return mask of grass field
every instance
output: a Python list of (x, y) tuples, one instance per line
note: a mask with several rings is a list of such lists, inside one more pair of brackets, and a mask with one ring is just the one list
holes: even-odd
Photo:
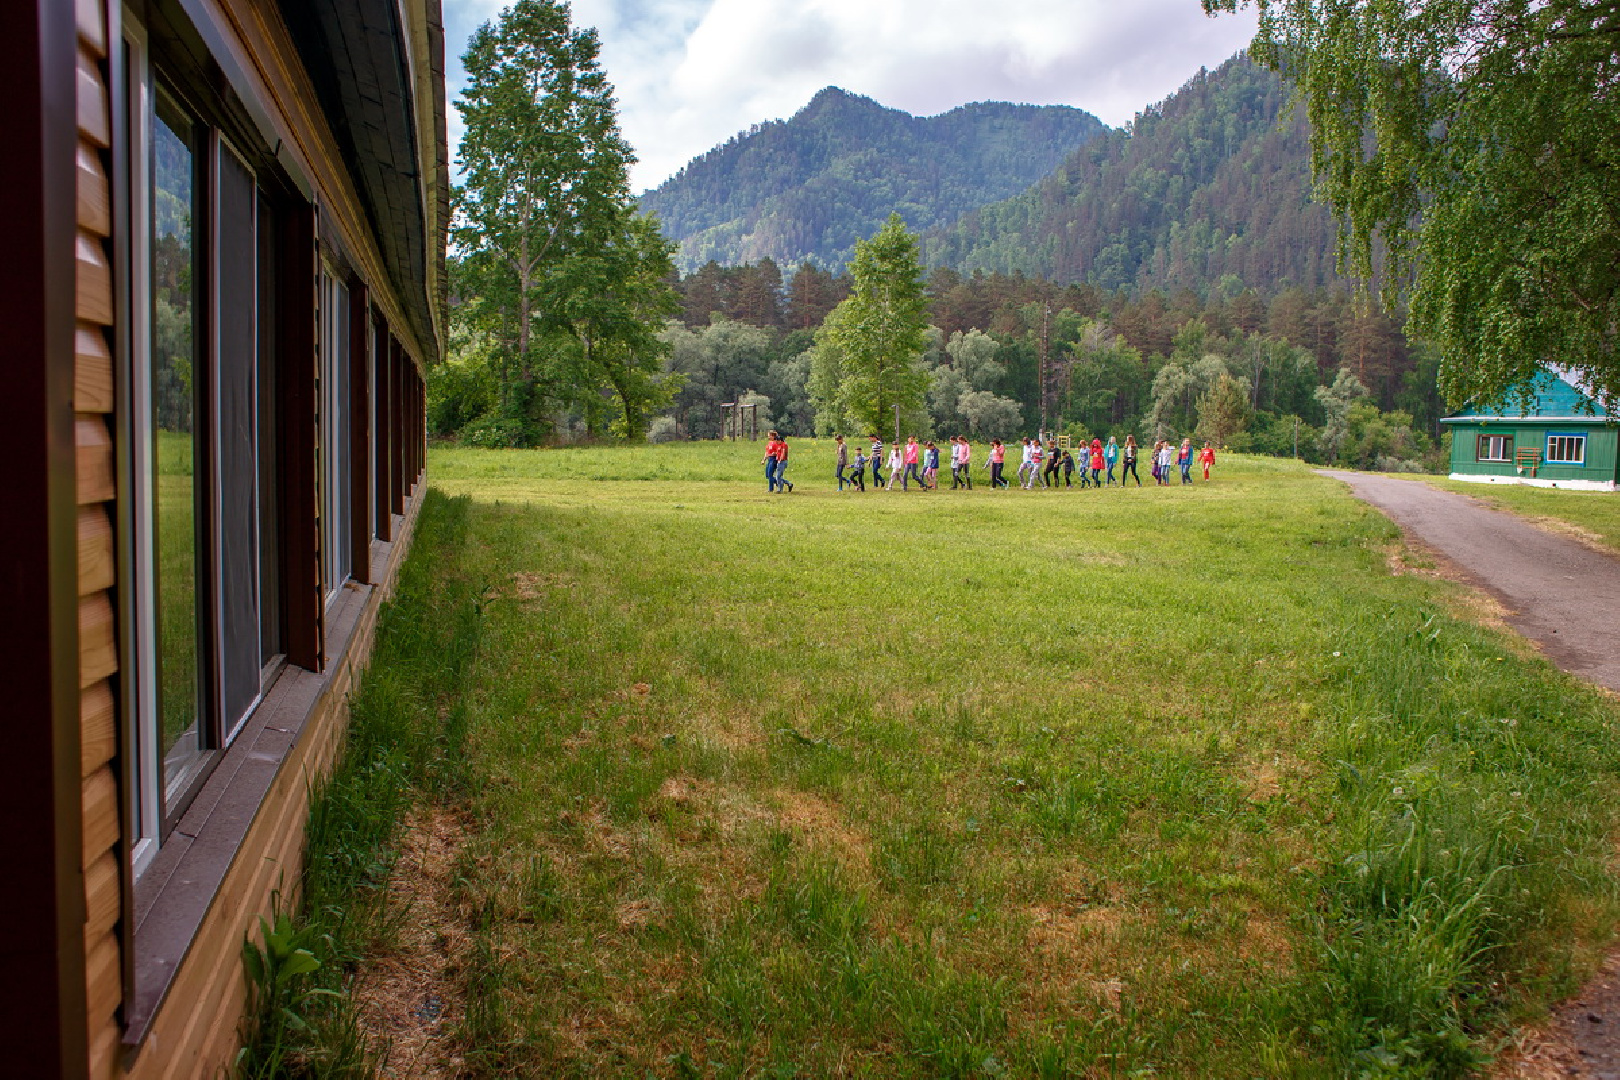
[(451, 718), (465, 831), (451, 876), (465, 924), (456, 972), (462, 1067), (489, 1076), (1460, 1076), (1486, 1059), (1508, 1027), (1583, 976), (1620, 907), (1611, 873), (1619, 744), (1614, 704), (1557, 672), (1506, 632), (1472, 622), (1466, 593), (1432, 577), (1392, 574), (1399, 536), (1386, 520), (1294, 462), (1223, 457), (1214, 484), (1104, 491), (836, 494), (827, 443), (795, 442), (794, 495), (767, 496), (755, 444), (492, 452), (437, 450), (413, 566), (436, 586), (406, 589), (378, 647), (429, 665), (448, 625), (467, 659), (453, 689), (413, 695), (402, 665), (356, 714)]

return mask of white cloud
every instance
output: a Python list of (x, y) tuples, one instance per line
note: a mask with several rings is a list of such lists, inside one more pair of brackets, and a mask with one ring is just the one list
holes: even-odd
[[(631, 175), (636, 190), (656, 185), (695, 156), (759, 121), (790, 116), (824, 86), (835, 85), (916, 114), (935, 114), (973, 100), (1004, 100), (1075, 105), (1116, 126), (1172, 92), (1203, 66), (1214, 66), (1247, 44), (1255, 29), (1252, 15), (1206, 18), (1195, 0), (628, 0), (579, 0), (572, 7), (576, 24), (597, 26), (603, 41), (602, 64), (619, 91), (622, 127), (641, 159)], [(458, 90), (460, 49), (476, 23), (495, 16), (497, 0), (446, 0), (447, 48), (453, 53), (450, 94)], [(453, 142), (459, 131), (458, 117), (451, 115)]]

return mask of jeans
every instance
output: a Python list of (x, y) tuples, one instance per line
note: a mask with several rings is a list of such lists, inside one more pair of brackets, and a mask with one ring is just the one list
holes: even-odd
[[(1091, 476), (1093, 484), (1100, 488), (1102, 485), (1100, 478), (1101, 470), (1097, 468), (1093, 468), (1091, 471)], [(1110, 483), (1112, 479), (1110, 476)]]
[(1133, 459), (1127, 459), (1124, 463), (1121, 472), (1120, 484), (1124, 487), (1124, 480), (1127, 475), (1136, 479), (1138, 486), (1142, 485), (1137, 469), (1136, 461)]
[(786, 470), (788, 466), (788, 462), (785, 458), (779, 460), (777, 464), (776, 480), (779, 490), (791, 488), (791, 483), (785, 479)]
[(1190, 484), (1193, 482), (1190, 474), (1191, 464), (1190, 460), (1188, 461), (1180, 462), (1181, 480), (1183, 484)]
[(853, 485), (853, 480), (846, 480), (845, 473), (846, 465), (838, 465), (835, 472), (839, 491), (843, 491), (847, 483)]
[(926, 488), (926, 483), (918, 470), (918, 466), (917, 462), (910, 462), (905, 465), (905, 470), (902, 476), (902, 490), (908, 490), (908, 484), (909, 480), (914, 479), (922, 486)]
[(1002, 474), (1003, 473), (1004, 463), (1000, 462), (992, 462), (990, 468), (992, 489), (1008, 486)]
[(1114, 473), (1115, 467), (1115, 463), (1109, 463), (1106, 470), (1107, 474), (1106, 479), (1107, 484), (1111, 486), (1115, 483), (1115, 477)]
[(778, 485), (777, 474), (777, 462), (775, 458), (767, 458), (764, 464), (766, 478), (768, 485), (768, 491), (775, 493)]

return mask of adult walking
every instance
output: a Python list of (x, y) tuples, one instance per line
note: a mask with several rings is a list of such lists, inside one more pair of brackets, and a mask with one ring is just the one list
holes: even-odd
[(1177, 456), (1177, 461), (1181, 474), (1181, 481), (1183, 485), (1193, 483), (1191, 475), (1194, 454), (1190, 438), (1184, 438), (1179, 448)]
[(835, 435), (836, 462), (835, 473), (838, 485), (838, 491), (842, 492), (848, 484), (852, 485), (853, 481), (846, 479), (845, 471), (849, 466), (848, 448), (842, 435)]
[(778, 493), (792, 492), (793, 484), (785, 478), (789, 457), (789, 447), (785, 437), (778, 436), (778, 457), (776, 474)]
[(1142, 485), (1137, 469), (1138, 447), (1133, 435), (1128, 435), (1125, 446), (1122, 451), (1122, 466), (1120, 480), (1121, 487), (1125, 487), (1125, 477), (1129, 476), (1135, 479), (1140, 489)]
[(780, 437), (777, 431), (772, 430), (768, 432), (768, 439), (763, 460), (769, 493), (776, 493), (778, 489), (778, 462), (780, 458), (779, 449), (781, 445)]

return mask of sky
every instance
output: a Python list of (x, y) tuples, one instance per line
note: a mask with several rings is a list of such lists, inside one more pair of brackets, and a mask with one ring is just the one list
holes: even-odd
[[(597, 27), (602, 43), (601, 64), (617, 91), (621, 129), (640, 159), (630, 172), (633, 191), (655, 187), (694, 157), (759, 122), (791, 117), (823, 87), (833, 85), (917, 115), (933, 115), (972, 101), (1076, 105), (1115, 127), (1125, 124), (1143, 108), (1170, 95), (1202, 67), (1214, 67), (1248, 44), (1255, 30), (1253, 13), (1206, 17), (1197, 0), (573, 0), (574, 25)], [(498, 15), (506, 0), (444, 0), (448, 90), (453, 103), (465, 79), (459, 59), (474, 28)], [(460, 117), (452, 105), (449, 121), (452, 151), (460, 140)]]

